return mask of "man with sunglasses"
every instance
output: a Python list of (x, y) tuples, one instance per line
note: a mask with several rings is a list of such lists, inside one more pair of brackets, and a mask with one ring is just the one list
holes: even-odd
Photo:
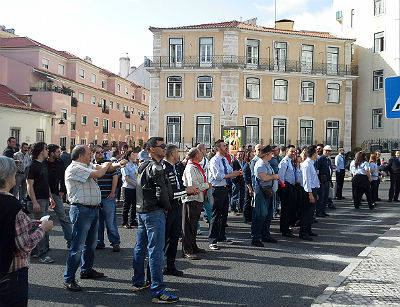
[[(175, 303), (180, 299), (166, 290), (163, 281), (164, 244), (165, 242), (166, 218), (166, 213), (172, 209), (169, 199), (173, 198), (173, 191), (163, 167), (162, 161), (166, 153), (166, 145), (162, 137), (153, 137), (148, 140), (147, 144), (150, 154), (150, 159), (143, 162), (139, 165), (136, 193), (137, 201), (137, 215), (138, 223), (137, 242), (134, 249), (133, 267), (134, 271), (134, 276), (132, 277), (133, 291), (138, 291), (150, 287), (150, 292), (153, 303)], [(147, 246), (148, 252), (151, 282), (145, 281), (145, 274), (144, 265), (147, 254)]]

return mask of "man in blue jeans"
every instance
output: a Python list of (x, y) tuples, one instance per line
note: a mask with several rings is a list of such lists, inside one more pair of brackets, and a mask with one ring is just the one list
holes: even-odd
[(165, 155), (166, 151), (166, 145), (161, 137), (153, 137), (148, 140), (147, 145), (150, 152), (150, 159), (143, 162), (139, 165), (136, 193), (137, 199), (137, 215), (138, 225), (137, 242), (134, 249), (133, 267), (134, 271), (134, 276), (132, 277), (133, 291), (138, 291), (150, 287), (150, 283), (145, 280), (145, 260), (148, 246), (149, 263), (151, 278), (151, 287), (150, 291), (153, 303), (175, 303), (180, 299), (166, 290), (163, 281), (163, 271), (164, 251), (166, 219), (165, 215), (171, 208), (170, 200), (173, 196), (173, 192), (168, 180), (161, 162)]
[(113, 164), (109, 162), (104, 163), (100, 166), (91, 164), (91, 153), (89, 149), (86, 145), (81, 145), (74, 148), (71, 157), (73, 161), (68, 167), (65, 172), (65, 181), (68, 197), (71, 203), (70, 212), (70, 217), (73, 227), (71, 245), (67, 258), (66, 267), (64, 275), (64, 287), (70, 291), (81, 291), (81, 287), (76, 283), (75, 274), (82, 260), (80, 279), (92, 279), (104, 277), (104, 274), (93, 269), (94, 257), (94, 253), (97, 242), (98, 228), (99, 206), (101, 202), (101, 192), (95, 179), (103, 177), (106, 172), (115, 170), (118, 167), (126, 164), (126, 160)]
[[(120, 252), (120, 237), (118, 231), (116, 217), (116, 201), (115, 194), (118, 182), (118, 175), (116, 171), (109, 171), (102, 177), (97, 180), (101, 193), (101, 202), (99, 214), (99, 219), (98, 236), (96, 249), (105, 249), (104, 238), (104, 225), (106, 226), (108, 238), (113, 249), (113, 252)], [(94, 148), (94, 165), (101, 165), (101, 164), (110, 161), (104, 159), (104, 152), (102, 146), (96, 145)]]

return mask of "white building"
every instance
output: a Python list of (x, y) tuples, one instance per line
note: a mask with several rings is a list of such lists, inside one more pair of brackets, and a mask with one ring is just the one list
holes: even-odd
[(391, 150), (400, 148), (400, 130), (399, 119), (387, 119), (385, 115), (384, 79), (393, 76), (399, 76), (400, 70), (400, 0), (333, 0), (334, 10), (336, 11), (337, 35), (356, 39), (353, 57), (358, 58), (359, 76), (354, 94), (358, 98), (353, 106), (353, 147), (361, 146), (367, 151), (379, 149)]

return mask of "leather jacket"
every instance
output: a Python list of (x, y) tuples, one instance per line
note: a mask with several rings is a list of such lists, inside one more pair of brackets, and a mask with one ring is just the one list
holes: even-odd
[(172, 189), (165, 172), (162, 163), (151, 158), (143, 162), (139, 165), (136, 190), (136, 208), (138, 213), (146, 213), (157, 210), (170, 210), (171, 208), (170, 199), (173, 198), (173, 194)]

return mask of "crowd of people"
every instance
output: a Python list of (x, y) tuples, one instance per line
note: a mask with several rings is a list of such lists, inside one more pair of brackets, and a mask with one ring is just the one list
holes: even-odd
[[(80, 279), (101, 278), (105, 275), (93, 268), (96, 249), (105, 249), (105, 229), (113, 252), (119, 252), (121, 245), (117, 221), (117, 201), (121, 198), (123, 202), (121, 226), (126, 229), (137, 228), (137, 240), (134, 248), (132, 285), (135, 292), (149, 287), (152, 301), (156, 303), (174, 303), (180, 299), (167, 291), (163, 279), (164, 275), (181, 276), (185, 273), (175, 266), (179, 240), (181, 240), (183, 256), (189, 260), (198, 260), (206, 250), (198, 246), (196, 238), (200, 231), (200, 218), (203, 211), (205, 221), (209, 224), (208, 247), (210, 251), (219, 249), (221, 245), (234, 243), (226, 234), (228, 215), (241, 215), (244, 223), (251, 223), (251, 245), (262, 248), (265, 243), (275, 244), (278, 238), (271, 235), (270, 228), (273, 218), (279, 219), (279, 230), (283, 237), (293, 238), (298, 227), (298, 239), (312, 241), (317, 235), (311, 227), (318, 219), (328, 217), (327, 209), (336, 209), (332, 199), (345, 200), (342, 194), (347, 162), (341, 147), (333, 163), (331, 159), (332, 147), (321, 144), (298, 148), (292, 145), (285, 147), (257, 144), (255, 148), (242, 146), (233, 154), (228, 152), (228, 145), (222, 140), (218, 140), (209, 154), (206, 144), (199, 144), (188, 151), (182, 161), (178, 146), (165, 143), (162, 137), (151, 137), (140, 151), (129, 149), (127, 145), (111, 150), (109, 145), (77, 145), (70, 153), (56, 145), (40, 142), (30, 145), (23, 143), (17, 148), (16, 139), (11, 137), (0, 159), (0, 206), (3, 213), (0, 217), (1, 241), (0, 306), (26, 306), (28, 298), (28, 269), (30, 256), (45, 264), (55, 262), (48, 254), (49, 246), (49, 234), (54, 224), (49, 218), (49, 207), (53, 209), (63, 231), (68, 252), (64, 277), (64, 287), (71, 291), (82, 291), (74, 276), (80, 265)], [(371, 154), (368, 162), (365, 152), (359, 151), (349, 167), (352, 178), (353, 203), (356, 209), (360, 208), (362, 196), (366, 195), (369, 208), (374, 209), (378, 200), (379, 182), (386, 173), (390, 175), (389, 201), (398, 202), (400, 187), (400, 150), (385, 164), (379, 152)], [(336, 195), (331, 195), (333, 185), (332, 176), (336, 172)], [(66, 214), (65, 203), (69, 203), (69, 218)]]

